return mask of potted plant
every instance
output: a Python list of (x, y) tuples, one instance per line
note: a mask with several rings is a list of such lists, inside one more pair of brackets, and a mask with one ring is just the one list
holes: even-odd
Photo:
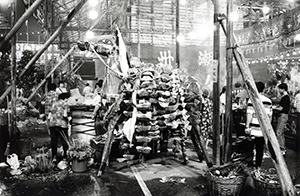
[(87, 169), (87, 164), (88, 160), (92, 157), (95, 150), (92, 149), (89, 145), (82, 143), (78, 141), (74, 141), (76, 142), (72, 142), (72, 146), (71, 144), (70, 147), (67, 153), (68, 160), (71, 162), (72, 166), (72, 170), (75, 172), (85, 172)]

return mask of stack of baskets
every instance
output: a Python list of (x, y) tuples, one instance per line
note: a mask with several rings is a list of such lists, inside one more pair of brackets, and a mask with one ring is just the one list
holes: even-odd
[(245, 184), (247, 175), (246, 174), (243, 169), (241, 165), (233, 164), (228, 164), (218, 167), (213, 167), (208, 170), (207, 174), (208, 188), (208, 192), (210, 196), (239, 196), (242, 191)]
[(260, 196), (281, 196), (283, 195), (280, 182), (279, 183), (279, 179), (274, 168), (270, 168), (269, 170), (262, 170), (264, 171), (258, 170), (254, 170), (254, 173), (253, 171), (252, 176), (254, 181), (255, 187)]

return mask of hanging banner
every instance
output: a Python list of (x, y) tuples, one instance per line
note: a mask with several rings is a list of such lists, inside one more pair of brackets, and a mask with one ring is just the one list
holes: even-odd
[(289, 10), (285, 13), (267, 22), (260, 24), (256, 24), (248, 28), (247, 28), (240, 30), (235, 31), (235, 34), (240, 45), (247, 45), (252, 44), (259, 43), (276, 39), (281, 37), (282, 36), (287, 37), (292, 36), (296, 33), (294, 32), (300, 29), (300, 7), (298, 7), (292, 10)]

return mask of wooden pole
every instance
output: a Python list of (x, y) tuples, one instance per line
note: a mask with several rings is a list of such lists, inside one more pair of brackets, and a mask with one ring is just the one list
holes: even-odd
[(180, 27), (179, 23), (180, 23), (179, 19), (180, 15), (179, 12), (180, 14), (180, 7), (179, 0), (176, 0), (176, 31), (175, 35), (176, 47), (176, 60), (177, 68), (180, 68), (180, 44), (177, 38), (178, 38), (179, 34)]
[(29, 7), (31, 8), (27, 9), (25, 13), (19, 18), (9, 32), (8, 32), (0, 43), (0, 49), (7, 44), (7, 43), (16, 33), (22, 26), (27, 19), (34, 13), (44, 0), (37, 0)]
[(51, 76), (54, 72), (68, 57), (73, 51), (74, 51), (75, 47), (74, 45), (64, 56), (53, 68), (48, 74), (39, 84), (34, 91), (28, 98), (25, 103), (26, 104), (31, 100), (40, 89), (46, 82), (49, 77), (51, 77)]
[[(234, 48), (233, 53), (239, 69), (245, 83), (246, 88), (248, 92), (250, 99), (254, 106), (255, 112), (257, 115), (262, 130), (266, 145), (271, 153), (272, 159), (276, 169), (281, 184), (282, 190), (284, 196), (295, 196), (295, 192), (293, 184), (288, 168), (282, 155), (280, 149), (276, 136), (268, 116), (260, 99), (258, 93), (253, 77), (246, 60), (242, 53), (238, 48)], [(239, 46), (238, 42), (233, 33), (233, 42), (236, 46), (235, 47)], [(222, 26), (226, 35), (226, 31), (224, 26), (223, 21), (219, 20)]]
[[(47, 41), (42, 47), (33, 57), (28, 63), (20, 74), (18, 79), (21, 80), (24, 75), (28, 69), (32, 66), (49, 46), (59, 35), (64, 29), (71, 20), (75, 15), (81, 8), (87, 0), (82, 0), (81, 2), (77, 4), (77, 5), (69, 14), (66, 19), (64, 19), (62, 23), (58, 28), (51, 36)], [(12, 87), (8, 87), (5, 92), (1, 95), (0, 100), (0, 104), (4, 99), (10, 92)]]
[[(224, 163), (226, 163), (230, 161), (231, 156), (232, 134), (233, 125), (232, 108), (232, 92), (233, 70), (232, 66), (233, 54), (233, 46), (232, 42), (233, 26), (232, 20), (228, 19), (230, 20), (227, 20), (227, 28), (226, 57), (226, 70), (227, 74), (226, 78), (227, 82), (226, 87), (226, 97), (225, 118), (225, 125), (224, 134), (223, 134), (225, 139), (223, 151), (223, 157)], [(229, 16), (233, 9), (233, 5), (232, 0), (228, 0), (227, 3), (227, 16)]]
[[(14, 34), (11, 39), (11, 90), (12, 88), (11, 97), (11, 109), (10, 128), (11, 134), (10, 132), (11, 138), (10, 137), (11, 147), (12, 148), (14, 152), (17, 148), (16, 144), (16, 35)], [(16, 0), (13, 0), (11, 4), (11, 20), (12, 26), (14, 26), (16, 19)]]
[(141, 22), (140, 17), (141, 17), (140, 14), (141, 14), (140, 11), (141, 9), (140, 0), (138, 0), (138, 15), (137, 13), (138, 21), (138, 31), (137, 35), (138, 45), (138, 59), (142, 58), (141, 57), (140, 53), (141, 54), (140, 50), (141, 52), (141, 46), (140, 39), (141, 37), (140, 20)]
[(214, 28), (215, 26), (214, 35), (214, 39), (213, 52), (214, 50), (213, 58), (215, 63), (214, 64), (214, 71), (213, 92), (213, 97), (214, 101), (213, 108), (213, 161), (215, 165), (220, 166), (221, 162), (220, 160), (221, 156), (220, 145), (220, 99), (220, 81), (219, 77), (220, 73), (220, 25), (218, 20), (219, 10), (219, 0), (214, 0)]

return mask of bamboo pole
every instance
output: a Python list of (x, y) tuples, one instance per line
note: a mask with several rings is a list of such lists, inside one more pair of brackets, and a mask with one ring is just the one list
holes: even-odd
[[(63, 21), (61, 25), (58, 28), (51, 36), (42, 47), (34, 56), (28, 63), (20, 74), (18, 79), (21, 80), (24, 75), (28, 69), (32, 66), (49, 46), (59, 35), (65, 28), (67, 25), (75, 15), (81, 8), (87, 0), (82, 0), (81, 2), (77, 4), (77, 5), (69, 14)], [(8, 87), (5, 92), (1, 95), (0, 100), (0, 104), (4, 99), (10, 92), (11, 91), (11, 87)]]
[(213, 84), (213, 97), (214, 101), (213, 108), (213, 161), (215, 165), (219, 166), (221, 164), (220, 157), (221, 159), (220, 142), (220, 108), (219, 110), (220, 104), (220, 96), (219, 98), (220, 90), (220, 81), (219, 77), (220, 73), (220, 25), (218, 20), (219, 10), (219, 0), (214, 0), (214, 24), (215, 28), (214, 35), (214, 43), (213, 48), (214, 54), (213, 59), (215, 60), (216, 64), (214, 68), (215, 73), (214, 74), (216, 75)]
[(176, 47), (176, 60), (177, 68), (180, 68), (180, 44), (177, 38), (178, 38), (180, 30), (179, 32), (179, 30), (180, 26), (179, 28), (180, 19), (179, 21), (180, 13), (179, 15), (180, 11), (180, 7), (179, 0), (176, 0), (176, 31), (175, 35)]
[(25, 103), (26, 105), (29, 102), (40, 89), (47, 81), (48, 78), (51, 77), (51, 76), (54, 72), (68, 57), (73, 51), (74, 51), (75, 47), (74, 45), (64, 56), (53, 68), (47, 75), (39, 84), (36, 88), (28, 98)]
[[(227, 20), (227, 28), (226, 57), (226, 70), (227, 74), (226, 79), (226, 98), (225, 115), (225, 119), (224, 138), (223, 159), (224, 163), (226, 163), (230, 161), (231, 156), (232, 134), (233, 125), (231, 124), (233, 123), (232, 116), (232, 92), (233, 70), (232, 66), (233, 54), (232, 36), (233, 32), (233, 24), (231, 20)], [(231, 0), (227, 0), (227, 15), (229, 16), (233, 9), (233, 4)]]
[(2, 47), (6, 45), (6, 44), (16, 33), (22, 26), (27, 19), (34, 13), (44, 0), (36, 0), (26, 11), (14, 25), (9, 32), (8, 32), (0, 43), (0, 49), (2, 49)]
[[(281, 184), (282, 190), (284, 196), (295, 196), (295, 192), (293, 184), (288, 168), (284, 159), (281, 153), (277, 138), (275, 134), (268, 116), (260, 99), (259, 98), (257, 89), (252, 74), (242, 53), (238, 48), (234, 48), (233, 53), (239, 69), (245, 83), (246, 88), (251, 101), (252, 102), (259, 121), (260, 126), (261, 126), (266, 145), (270, 152), (274, 152), (272, 158), (274, 164)], [(233, 33), (233, 41), (237, 47), (239, 44), (236, 38)], [(222, 20), (220, 20), (223, 30), (226, 35), (226, 30), (224, 24)]]
[[(16, 141), (16, 35), (14, 34), (11, 39), (11, 90), (12, 88), (11, 97), (11, 113), (10, 124), (10, 128), (11, 134), (10, 132), (11, 137), (10, 138), (11, 148), (14, 150), (18, 149), (17, 148), (16, 143), (15, 139)], [(11, 20), (12, 26), (14, 26), (16, 19), (16, 0), (13, 0), (11, 4)]]

